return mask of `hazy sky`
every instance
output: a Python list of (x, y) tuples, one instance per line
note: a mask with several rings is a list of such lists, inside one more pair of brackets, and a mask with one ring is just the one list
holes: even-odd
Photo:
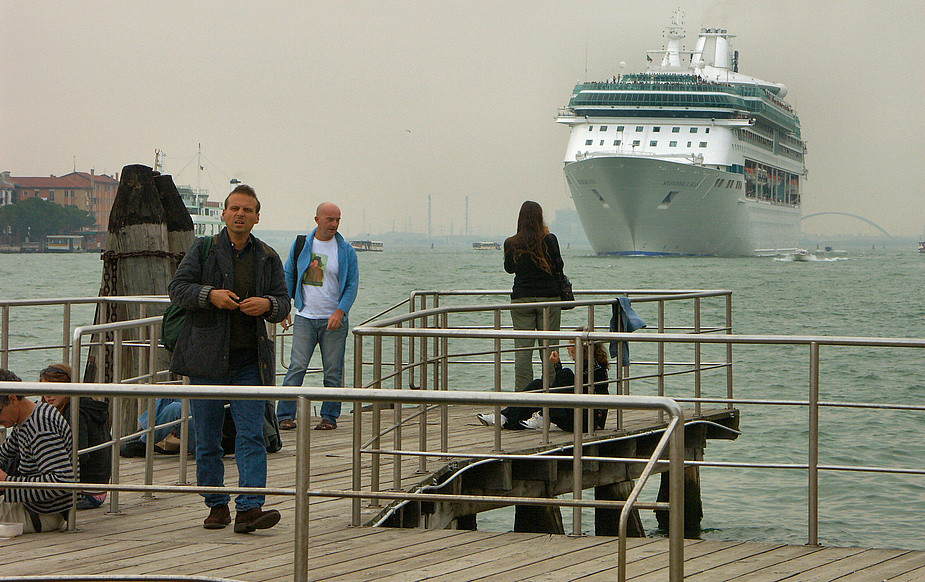
[[(645, 50), (662, 48), (671, 12), (679, 6), (685, 11), (689, 50), (700, 27), (723, 27), (735, 34), (741, 72), (788, 85), (809, 149), (803, 212), (838, 211), (864, 215), (895, 235), (919, 235), (925, 227), (925, 197), (922, 186), (923, 134), (923, 2), (777, 2), (549, 1), (381, 1), (281, 2), (71, 0), (62, 2), (0, 0), (0, 168), (16, 175), (61, 175), (73, 169), (112, 173), (131, 163), (153, 164), (155, 147), (166, 152), (166, 171), (179, 183), (197, 184), (195, 149), (202, 143), (201, 185), (222, 200), (233, 176), (253, 185), (262, 199), (262, 228), (297, 229), (306, 227), (318, 202), (332, 200), (343, 208), (342, 230), (348, 233), (410, 228), (426, 233), (427, 195), (432, 195), (434, 234), (464, 230), (465, 196), (469, 195), (471, 233), (512, 233), (520, 204), (527, 197), (541, 202), (549, 215), (571, 205), (561, 170), (569, 129), (553, 123), (557, 108), (566, 104), (576, 80), (610, 78), (625, 60), (628, 72), (645, 68)], [(817, 217), (802, 223), (806, 232), (875, 234), (872, 228), (849, 218)]]

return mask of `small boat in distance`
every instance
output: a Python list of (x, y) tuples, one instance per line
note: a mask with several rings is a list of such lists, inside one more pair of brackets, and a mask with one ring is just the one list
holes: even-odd
[(921, 241), (920, 243), (919, 241), (919, 253), (925, 254), (925, 241)]
[(384, 252), (384, 243), (380, 241), (364, 240), (354, 240), (350, 242), (351, 246), (358, 252)]
[(483, 241), (479, 242), (473, 242), (472, 245), (473, 250), (481, 251), (488, 250), (501, 250), (501, 244), (497, 242), (489, 241)]

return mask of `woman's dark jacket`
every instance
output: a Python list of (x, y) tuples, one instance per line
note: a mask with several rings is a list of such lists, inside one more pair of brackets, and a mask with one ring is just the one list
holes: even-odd
[[(80, 399), (79, 409), (78, 450), (82, 450), (112, 440), (107, 425), (109, 417), (108, 408), (108, 403), (85, 397)], [(79, 483), (109, 483), (111, 475), (111, 446), (89, 453), (79, 455)], [(66, 421), (71, 422), (69, 402), (61, 412)]]
[[(182, 260), (167, 290), (173, 303), (188, 310), (188, 316), (179, 334), (177, 344), (172, 356), (170, 371), (180, 375), (213, 378), (225, 377), (229, 369), (231, 310), (217, 309), (209, 300), (209, 294), (213, 288), (234, 290), (234, 251), (226, 229), (222, 229), (204, 260), (199, 257), (204, 239), (198, 238)], [(282, 265), (278, 253), (251, 234), (249, 244), (254, 244), (255, 284), (255, 295), (270, 299), (271, 308), (261, 318), (272, 323), (282, 322), (289, 313), (291, 306)], [(272, 341), (268, 339), (265, 325), (257, 325), (257, 349), (263, 385), (275, 385), (275, 367)]]
[[(559, 362), (554, 365), (554, 377), (551, 381), (549, 393), (573, 393), (575, 379), (574, 372)], [(529, 419), (533, 413), (542, 410), (536, 407), (509, 407), (501, 411), (503, 416), (508, 420), (505, 428), (517, 430), (524, 428), (519, 421)], [(564, 431), (572, 431), (574, 427), (573, 408), (553, 408), (549, 410), (550, 421)], [(609, 394), (607, 382), (609, 378), (607, 367), (594, 362), (594, 394)], [(606, 421), (608, 409), (594, 409), (594, 430), (600, 430), (604, 428)], [(535, 379), (525, 387), (525, 391), (539, 392), (543, 390), (542, 379)], [(583, 410), (583, 431), (587, 431), (587, 411)], [(585, 370), (583, 383), (587, 384), (587, 370)], [(583, 393), (588, 393), (588, 389), (585, 385)]]
[(546, 257), (552, 272), (547, 272), (537, 265), (529, 255), (523, 254), (515, 261), (514, 256), (513, 237), (506, 239), (504, 245), (504, 267), (506, 272), (515, 274), (511, 298), (516, 299), (523, 297), (560, 297), (560, 291), (557, 274), (563, 271), (564, 265), (556, 236), (550, 232), (543, 239), (546, 252)]

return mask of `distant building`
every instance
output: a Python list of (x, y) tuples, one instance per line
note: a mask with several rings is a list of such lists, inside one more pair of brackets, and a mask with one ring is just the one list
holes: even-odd
[(11, 181), (10, 172), (0, 172), (0, 206), (1, 206), (13, 203), (14, 199), (14, 192), (15, 184)]
[[(8, 172), (2, 173), (13, 186), (11, 201), (16, 202), (34, 197), (62, 205), (74, 206), (91, 214), (95, 220), (95, 226), (83, 232), (87, 239), (87, 248), (96, 249), (104, 244), (111, 210), (118, 186), (118, 173), (114, 178), (104, 174), (98, 175), (91, 169), (90, 173), (82, 172), (74, 172), (58, 177), (53, 175), (46, 177), (11, 177)], [(0, 183), (0, 194), (4, 188)]]

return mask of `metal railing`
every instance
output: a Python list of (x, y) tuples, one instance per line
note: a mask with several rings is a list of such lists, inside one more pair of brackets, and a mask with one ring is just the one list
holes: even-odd
[[(514, 502), (557, 506), (622, 508), (620, 524), (620, 562), (621, 580), (625, 579), (626, 557), (626, 524), (632, 505), (660, 457), (667, 453), (669, 461), (670, 497), (668, 503), (638, 504), (642, 506), (669, 510), (669, 580), (683, 580), (683, 477), (684, 451), (683, 414), (677, 404), (667, 398), (637, 396), (618, 399), (597, 395), (417, 391), (376, 389), (244, 386), (207, 386), (179, 385), (166, 386), (75, 383), (56, 385), (56, 392), (78, 399), (82, 396), (99, 397), (168, 397), (194, 399), (293, 399), (298, 401), (298, 413), (301, 418), (309, 417), (310, 401), (330, 399), (353, 402), (353, 487), (348, 490), (311, 490), (309, 477), (311, 445), (309, 423), (298, 423), (296, 437), (296, 483), (294, 488), (276, 488), (212, 487), (176, 485), (91, 484), (95, 488), (112, 492), (129, 491), (172, 493), (210, 493), (295, 496), (293, 580), (307, 581), (309, 570), (309, 501), (310, 497), (351, 498), (355, 504), (364, 499), (411, 499), (431, 501), (449, 501)], [(502, 405), (579, 407), (575, 410), (595, 408), (661, 410), (671, 419), (628, 501), (590, 501), (559, 499), (446, 495), (399, 491), (389, 492), (363, 491), (361, 485), (362, 470), (358, 452), (362, 444), (362, 406), (364, 402), (376, 403), (498, 406)], [(0, 487), (32, 488), (76, 491), (87, 485), (79, 483), (46, 483), (0, 482)], [(46, 387), (37, 382), (0, 382), (0, 394), (32, 394)], [(574, 451), (580, 468), (581, 446)]]
[[(867, 347), (882, 349), (925, 349), (925, 338), (878, 338), (803, 336), (731, 335), (731, 329), (719, 326), (706, 335), (700, 321), (700, 305), (695, 303), (695, 322), (691, 333), (664, 333), (664, 297), (634, 297), (634, 304), (658, 301), (658, 333), (574, 332), (529, 332), (500, 329), (500, 313), (513, 308), (542, 304), (510, 304), (442, 306), (435, 291), (431, 308), (422, 299), (419, 310), (412, 294), (412, 312), (404, 316), (392, 317), (354, 329), (354, 382), (355, 386), (378, 387), (393, 381), (396, 388), (402, 387), (404, 375), (415, 374), (421, 382), (410, 382), (413, 389), (443, 391), (452, 390), (449, 379), (448, 366), (466, 355), (493, 353), (494, 361), (481, 363), (494, 366), (494, 391), (501, 393), (501, 354), (514, 350), (501, 348), (501, 341), (522, 337), (538, 339), (543, 350), (565, 339), (584, 346), (591, 342), (629, 342), (635, 345), (654, 344), (658, 347), (657, 370), (657, 396), (666, 396), (665, 378), (673, 373), (665, 371), (664, 346), (670, 344), (693, 346), (694, 366), (684, 372), (693, 374), (693, 397), (669, 394), (676, 402), (693, 404), (695, 417), (700, 415), (702, 404), (718, 404), (727, 408), (742, 404), (769, 406), (806, 407), (808, 443), (805, 463), (755, 463), (687, 461), (687, 465), (733, 468), (753, 468), (807, 471), (807, 544), (819, 544), (819, 473), (847, 471), (874, 474), (925, 475), (925, 470), (912, 467), (886, 467), (819, 464), (820, 410), (824, 408), (863, 410), (897, 410), (924, 412), (925, 406), (917, 404), (825, 401), (820, 399), (821, 346), (842, 348)], [(806, 349), (808, 381), (805, 400), (779, 400), (736, 397), (732, 388), (732, 349), (734, 345), (783, 346)], [(403, 445), (401, 428), (412, 422), (397, 410), (391, 426), (384, 426), (380, 408), (373, 407), (373, 436), (362, 452), (372, 455), (372, 490), (380, 488), (380, 454), (393, 455), (393, 489), (400, 481), (400, 457), (409, 447)], [(426, 470), (428, 409), (421, 409), (413, 418), (418, 424), (417, 446), (420, 471)], [(725, 370), (725, 375), (715, 382), (725, 395), (703, 396), (702, 374), (705, 368)], [(714, 365), (703, 364), (700, 351), (702, 346), (717, 346), (725, 351), (727, 361)], [(594, 328), (594, 306), (610, 305), (613, 300), (585, 300), (572, 302), (575, 306), (588, 308), (587, 322)], [(431, 454), (439, 459), (449, 451), (445, 410), (440, 411), (441, 446), (439, 451)], [(450, 318), (479, 313), (488, 323), (481, 325), (449, 325)], [(448, 348), (450, 340), (481, 341), (485, 348), (453, 351)], [(580, 382), (584, 349), (576, 349), (576, 391), (580, 391)], [(625, 395), (628, 377), (621, 375), (618, 363), (617, 392)], [(394, 450), (384, 450), (380, 439), (390, 432), (394, 438)], [(501, 423), (495, 423), (495, 451), (502, 451)], [(699, 300), (701, 292), (673, 293), (674, 298)], [(406, 363), (402, 358), (402, 345), (405, 340), (412, 346), (412, 355)], [(393, 369), (387, 372), (386, 346), (392, 347)], [(548, 443), (548, 416), (544, 411), (543, 443)], [(574, 440), (576, 450), (581, 448), (581, 433), (576, 429)], [(580, 531), (580, 514), (573, 517), (573, 531)], [(480, 295), (479, 291), (446, 293), (469, 296)], [(364, 368), (372, 369), (372, 380), (364, 379)], [(577, 478), (572, 490), (581, 491), (581, 481)], [(369, 348), (363, 342), (371, 342), (372, 358), (367, 356)], [(497, 419), (501, 408), (496, 406), (494, 410)], [(560, 302), (544, 305), (559, 307)]]

